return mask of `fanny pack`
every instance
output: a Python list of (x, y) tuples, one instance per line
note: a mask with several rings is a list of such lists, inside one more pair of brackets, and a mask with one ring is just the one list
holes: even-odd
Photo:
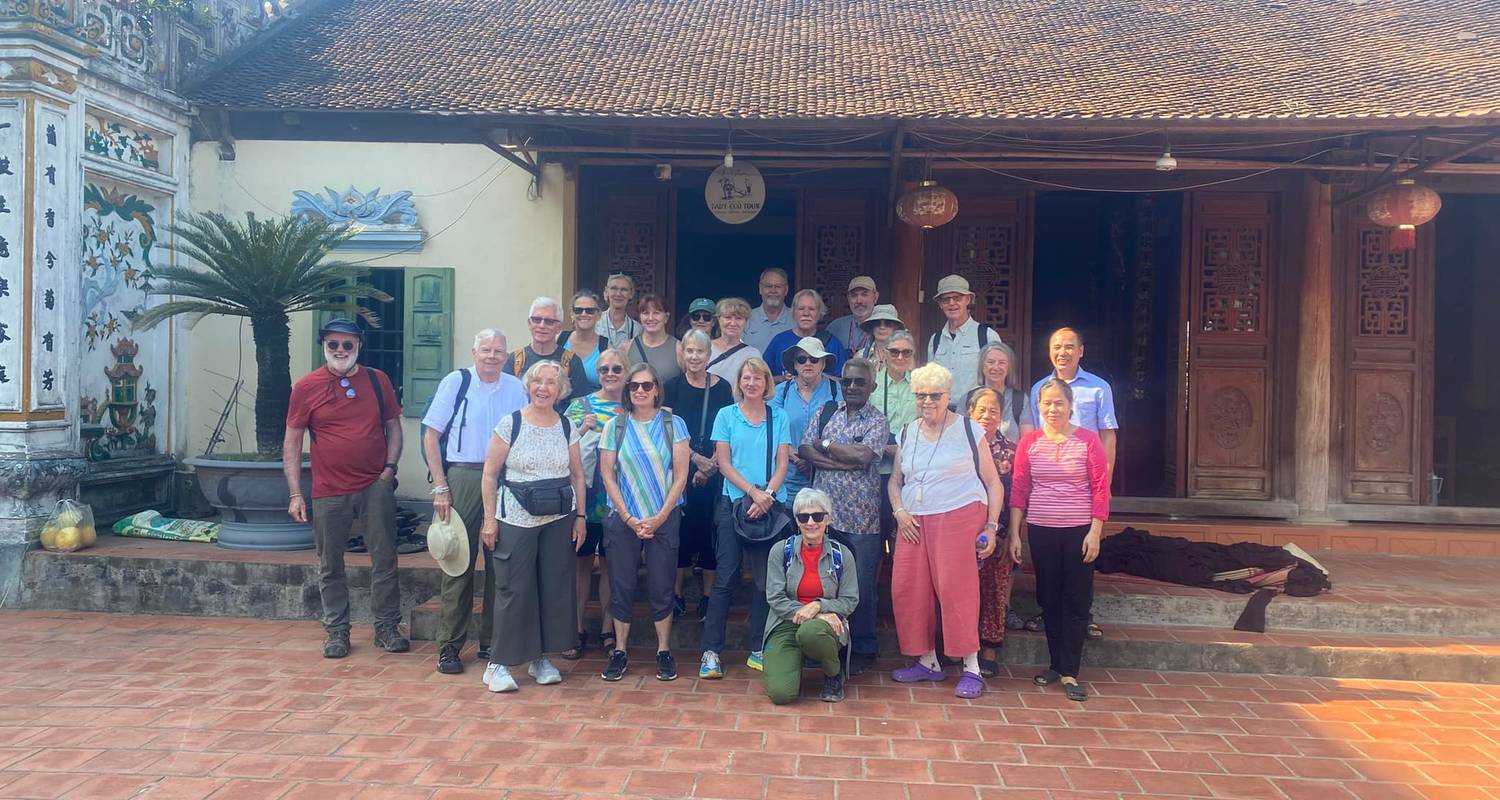
[[(530, 481), (513, 481), (508, 479), (503, 465), (499, 483), (508, 488), (509, 492), (526, 512), (536, 517), (561, 515), (573, 510), (575, 499), (570, 477), (553, 478)], [(513, 451), (523, 428), (521, 410), (511, 413), (512, 429), (510, 447)], [(571, 422), (565, 415), (560, 415), (564, 438), (564, 446), (568, 448), (571, 438)], [(504, 498), (506, 493), (501, 493), (501, 515), (505, 515)]]

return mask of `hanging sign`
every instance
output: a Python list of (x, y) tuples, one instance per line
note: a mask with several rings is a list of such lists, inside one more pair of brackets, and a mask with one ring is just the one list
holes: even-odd
[(739, 164), (731, 167), (721, 165), (711, 173), (705, 187), (706, 204), (713, 215), (723, 222), (730, 224), (742, 224), (755, 218), (761, 211), (765, 198), (765, 185), (761, 173), (753, 165)]

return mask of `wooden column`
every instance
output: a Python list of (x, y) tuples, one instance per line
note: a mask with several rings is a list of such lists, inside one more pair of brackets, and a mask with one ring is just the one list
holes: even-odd
[[(882, 296), (897, 307), (899, 316), (919, 343), (924, 341), (921, 323), (924, 250), (922, 229), (902, 222), (892, 215), (891, 232), (891, 284)], [(898, 186), (897, 196), (915, 186), (914, 182), (904, 181)]]
[(1303, 253), (1299, 295), (1295, 430), (1295, 498), (1299, 508), (1299, 520), (1326, 520), (1329, 500), (1332, 405), (1331, 381), (1332, 363), (1332, 314), (1333, 294), (1331, 186), (1307, 175), (1302, 181)]

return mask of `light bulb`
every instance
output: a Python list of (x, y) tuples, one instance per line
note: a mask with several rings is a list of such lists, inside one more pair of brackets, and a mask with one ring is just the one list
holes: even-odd
[(725, 168), (733, 168), (734, 164), (734, 157), (731, 152), (727, 152), (724, 156), (723, 164)]
[(1178, 164), (1177, 160), (1172, 155), (1168, 148), (1155, 162), (1155, 171), (1168, 172), (1173, 171), (1177, 168)]

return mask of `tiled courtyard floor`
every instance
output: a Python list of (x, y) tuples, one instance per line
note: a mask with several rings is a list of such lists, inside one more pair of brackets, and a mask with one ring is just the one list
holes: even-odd
[(1082, 707), (1030, 684), (1028, 674), (995, 682), (979, 702), (955, 700), (950, 685), (908, 688), (873, 673), (854, 680), (845, 703), (832, 707), (808, 697), (794, 707), (772, 708), (740, 661), (720, 683), (688, 678), (694, 654), (679, 654), (685, 677), (664, 685), (651, 678), (649, 653), (636, 653), (632, 672), (618, 685), (601, 682), (598, 655), (577, 663), (560, 687), (523, 686), (517, 695), (491, 695), (482, 688), (477, 664), (459, 677), (436, 674), (431, 642), (404, 656), (375, 652), (368, 627), (356, 628), (354, 655), (343, 661), (323, 661), (316, 623), (43, 612), (0, 612), (0, 798), (561, 798), (678, 797), (873, 800), (1210, 797), (1333, 800), (1340, 798), (1500, 798), (1500, 686), (1119, 671), (1090, 675), (1095, 696)]

